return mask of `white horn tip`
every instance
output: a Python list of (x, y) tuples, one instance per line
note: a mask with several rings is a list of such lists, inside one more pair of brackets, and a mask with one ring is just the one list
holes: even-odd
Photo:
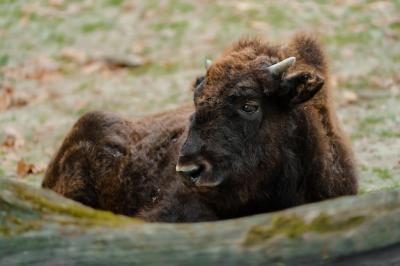
[(273, 74), (278, 75), (283, 72), (295, 63), (296, 59), (295, 57), (289, 57), (275, 64), (268, 67), (269, 71)]
[(208, 70), (208, 69), (211, 65), (212, 64), (212, 60), (208, 59), (206, 59), (205, 62), (205, 69)]

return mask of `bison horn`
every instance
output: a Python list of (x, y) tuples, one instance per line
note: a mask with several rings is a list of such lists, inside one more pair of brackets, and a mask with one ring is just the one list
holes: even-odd
[(205, 62), (204, 66), (205, 64), (205, 68), (207, 71), (212, 63), (212, 60), (208, 59), (206, 59)]
[(295, 57), (289, 57), (275, 64), (268, 67), (269, 72), (275, 75), (279, 75), (280, 74), (290, 67), (292, 65), (295, 63), (296, 59)]

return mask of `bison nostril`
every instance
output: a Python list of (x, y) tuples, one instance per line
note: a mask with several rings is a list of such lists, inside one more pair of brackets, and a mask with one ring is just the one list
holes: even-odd
[(175, 170), (186, 178), (191, 180), (193, 182), (197, 181), (201, 174), (205, 168), (205, 166), (203, 165), (195, 165), (181, 166), (177, 165)]

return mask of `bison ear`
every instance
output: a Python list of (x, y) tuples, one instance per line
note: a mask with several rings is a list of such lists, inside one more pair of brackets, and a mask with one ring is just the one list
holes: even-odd
[(310, 71), (299, 71), (291, 72), (287, 73), (288, 69), (297, 62), (295, 57), (290, 57), (266, 68), (275, 81), (278, 81), (279, 86), (276, 92), (278, 97), (282, 103), (289, 106), (293, 106), (304, 102), (312, 98), (322, 87), (324, 83), (324, 79), (320, 75)]
[(293, 106), (310, 100), (324, 85), (324, 79), (327, 75), (327, 68), (325, 56), (322, 47), (316, 37), (311, 34), (305, 33), (299, 33), (291, 40), (288, 46), (283, 47), (281, 52), (286, 55), (290, 55), (296, 58), (296, 63), (291, 65), (287, 70), (282, 72), (281, 76), (275, 75), (275, 79), (278, 83), (276, 93), (281, 100), (282, 103), (289, 106)]
[(291, 73), (286, 76), (282, 78), (277, 94), (278, 97), (284, 105), (293, 106), (300, 104), (309, 100), (323, 87), (324, 83), (324, 79), (318, 74), (305, 71)]

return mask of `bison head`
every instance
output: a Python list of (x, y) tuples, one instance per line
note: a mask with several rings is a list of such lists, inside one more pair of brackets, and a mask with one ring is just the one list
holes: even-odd
[[(282, 162), (282, 150), (288, 140), (294, 126), (291, 122), (292, 113), (298, 106), (312, 98), (323, 86), (323, 79), (312, 69), (302, 68), (292, 71), (297, 64), (295, 58), (284, 54), (283, 50), (277, 47), (271, 47), (259, 40), (244, 40), (234, 46), (213, 63), (206, 62), (207, 74), (197, 80), (194, 92), (194, 99), (195, 111), (191, 117), (187, 138), (181, 149), (176, 169), (184, 178), (185, 182), (194, 187), (209, 188), (222, 186), (226, 184), (243, 184), (243, 180), (258, 176), (277, 175)], [(301, 65), (305, 60), (295, 53)]]

